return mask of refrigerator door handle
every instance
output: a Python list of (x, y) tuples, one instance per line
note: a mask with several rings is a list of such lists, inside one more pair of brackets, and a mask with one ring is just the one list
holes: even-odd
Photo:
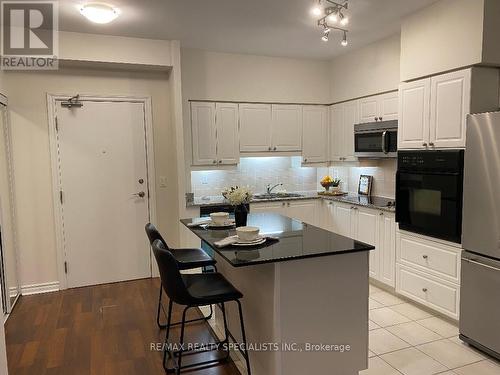
[(497, 271), (500, 271), (500, 268), (494, 267), (490, 265), (473, 260), (465, 258), (461, 258), (465, 261), (469, 263), (475, 264), (483, 267)]

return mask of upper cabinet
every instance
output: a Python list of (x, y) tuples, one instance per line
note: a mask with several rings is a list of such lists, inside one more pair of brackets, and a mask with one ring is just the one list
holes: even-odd
[(428, 143), (430, 118), (429, 114), (430, 100), (430, 79), (424, 79), (415, 82), (405, 83), (400, 85), (399, 94), (400, 99), (399, 106), (398, 143), (398, 149), (412, 149), (425, 148)]
[(359, 110), (358, 101), (351, 101), (331, 106), (330, 110), (330, 161), (355, 161), (356, 159), (354, 155), (354, 124), (359, 123)]
[(193, 165), (199, 166), (216, 165), (231, 165), (239, 163), (239, 143), (238, 120), (238, 105), (230, 103), (191, 102), (191, 109), (192, 142), (193, 158)]
[(498, 109), (498, 70), (488, 68), (471, 68), (420, 80), (401, 84), (400, 89), (398, 145), (398, 149), (428, 149), (451, 148), (464, 148), (466, 143), (466, 115), (472, 113)]
[(471, 87), (471, 69), (449, 73), (431, 78), (430, 126), (429, 146), (439, 148), (456, 148), (465, 147), (466, 116), (470, 111)]
[(271, 104), (239, 104), (240, 130), (240, 152), (256, 152), (271, 151), (271, 138), (272, 108)]
[(303, 139), (302, 160), (304, 164), (326, 162), (328, 159), (328, 140), (327, 136), (328, 132), (328, 109), (324, 106), (303, 106)]
[(215, 114), (215, 103), (201, 102), (191, 102), (191, 109), (192, 140), (193, 162), (194, 165), (208, 165), (217, 164), (216, 147), (217, 140), (216, 139)]
[(239, 141), (238, 118), (239, 118), (238, 105), (233, 103), (216, 103), (216, 127), (217, 149), (217, 157), (218, 163), (228, 165), (233, 164), (238, 164), (239, 160)]
[(240, 152), (264, 152), (295, 151), (300, 152), (302, 148), (302, 106), (298, 105), (264, 104), (240, 104), (239, 108), (240, 116)]
[(273, 151), (302, 151), (302, 106), (298, 105), (283, 105), (277, 104), (272, 106), (272, 128), (271, 145)]
[(359, 122), (362, 123), (382, 121), (397, 120), (398, 118), (398, 92), (391, 92), (389, 93), (363, 98), (359, 100)]

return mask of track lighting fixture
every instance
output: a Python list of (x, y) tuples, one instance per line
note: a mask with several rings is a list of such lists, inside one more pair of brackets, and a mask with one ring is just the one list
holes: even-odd
[[(341, 42), (342, 46), (348, 46), (347, 35), (348, 30), (344, 27), (349, 24), (349, 19), (345, 12), (348, 8), (348, 0), (344, 0), (341, 4), (331, 0), (318, 0), (315, 6), (312, 8), (311, 13), (316, 17), (320, 17), (317, 21), (317, 25), (323, 28), (323, 35), (321, 39), (326, 42), (329, 41), (329, 35), (332, 30), (338, 30), (343, 32), (343, 38)], [(338, 24), (341, 26), (334, 26)], [(324, 2), (325, 6), (322, 6)]]

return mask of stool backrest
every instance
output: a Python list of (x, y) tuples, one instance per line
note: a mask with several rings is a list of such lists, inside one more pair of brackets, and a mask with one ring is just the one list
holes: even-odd
[(177, 262), (172, 253), (166, 248), (161, 240), (158, 239), (153, 242), (152, 247), (157, 263), (159, 270), (163, 288), (170, 299), (177, 304), (185, 305), (189, 305), (189, 301), (192, 299), (188, 291), (180, 273)]
[(148, 223), (145, 227), (145, 230), (150, 242), (151, 246), (153, 245), (154, 241), (159, 240), (164, 244), (166, 249), (168, 249), (168, 246), (166, 242), (157, 229), (152, 223)]

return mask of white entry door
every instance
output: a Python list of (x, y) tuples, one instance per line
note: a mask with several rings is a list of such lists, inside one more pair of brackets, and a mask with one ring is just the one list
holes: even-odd
[(67, 271), (67, 287), (75, 287), (151, 277), (151, 262), (149, 245), (143, 228), (149, 220), (149, 203), (145, 113), (145, 103), (84, 101), (82, 107), (69, 109), (61, 106), (61, 102), (57, 102), (57, 114), (60, 179), (62, 207), (63, 241)]

